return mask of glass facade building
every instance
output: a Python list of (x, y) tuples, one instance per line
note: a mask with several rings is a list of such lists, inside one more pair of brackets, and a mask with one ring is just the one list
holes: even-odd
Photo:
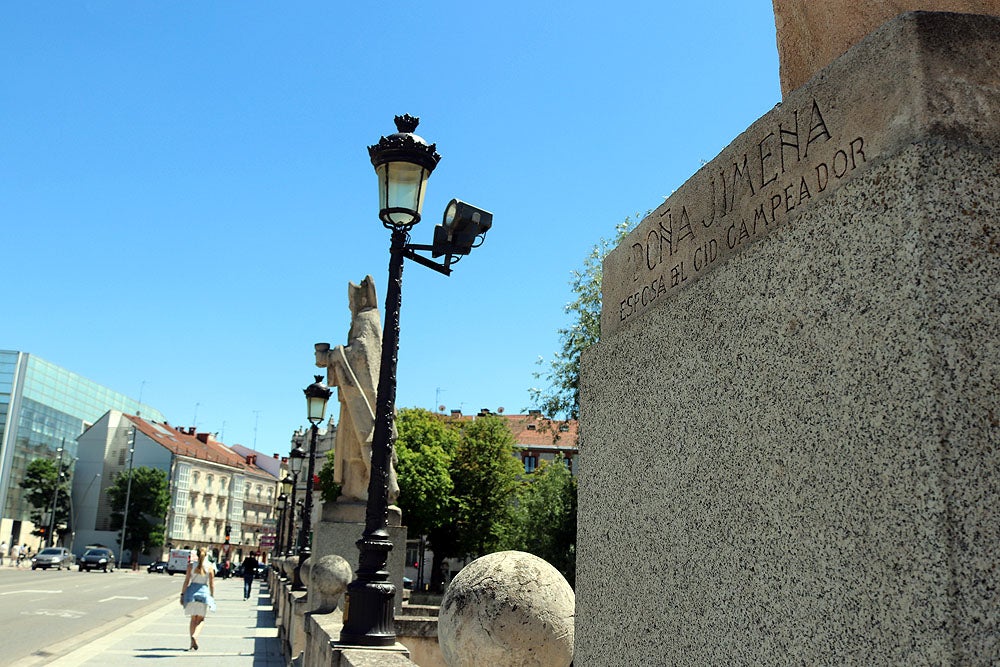
[(0, 350), (0, 517), (2, 521), (0, 539), (14, 541), (26, 537), (20, 534), (21, 524), (30, 520), (30, 510), (20, 484), (29, 463), (36, 458), (58, 459), (58, 448), (64, 446), (64, 462), (76, 459), (76, 439), (111, 408), (130, 414), (139, 414), (148, 419), (165, 421), (159, 411), (63, 368), (24, 352)]

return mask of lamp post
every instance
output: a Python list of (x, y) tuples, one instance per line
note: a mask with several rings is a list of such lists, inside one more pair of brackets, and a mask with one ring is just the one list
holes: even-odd
[[(395, 117), (397, 132), (380, 140), (368, 149), (379, 183), (379, 219), (391, 232), (389, 272), (385, 303), (385, 315), (377, 395), (365, 527), (358, 545), (360, 553), (356, 579), (348, 587), (340, 643), (345, 645), (388, 646), (395, 644), (394, 617), (395, 588), (387, 569), (388, 554), (393, 547), (388, 530), (388, 479), (394, 440), (393, 426), (396, 391), (396, 365), (398, 353), (402, 271), (405, 257), (445, 275), (450, 275), (452, 264), (481, 244), (492, 223), (492, 214), (455, 199), (446, 207), (442, 224), (435, 226), (432, 246), (409, 243), (409, 231), (420, 221), (427, 180), (441, 158), (434, 146), (413, 133), (419, 122), (418, 118), (404, 115)], [(429, 252), (433, 258), (444, 256), (443, 263), (418, 255), (418, 251)]]
[(294, 529), (294, 510), (295, 500), (294, 500), (296, 481), (297, 481), (291, 473), (287, 473), (285, 478), (282, 480), (281, 485), (287, 498), (286, 507), (286, 511), (288, 520), (286, 529), (282, 546), (282, 554), (286, 556), (292, 555), (292, 537)]
[(127, 522), (130, 499), (135, 443), (135, 427), (132, 426), (128, 442), (129, 446), (129, 470), (128, 475), (126, 499), (123, 512), (122, 535), (119, 556), (118, 568), (121, 569), (124, 558)]
[(57, 472), (49, 523), (46, 546), (54, 546), (55, 542), (54, 536), (55, 518), (61, 482), (63, 475), (63, 458), (65, 450), (65, 438), (63, 438), (61, 446), (57, 449), (59, 456), (57, 467)]
[[(301, 445), (297, 445), (290, 453), (289, 464), (293, 476), (292, 495), (292, 513), (294, 522), (295, 508), (302, 503), (296, 500), (297, 490), (297, 486), (299, 482), (299, 477), (306, 454)], [(300, 567), (295, 567), (292, 590), (299, 591), (304, 590), (305, 588), (300, 577)], [(295, 545), (293, 553), (299, 554), (298, 547), (301, 547), (301, 541), (296, 541), (294, 537), (295, 533), (293, 531), (290, 535), (290, 542)], [(301, 518), (298, 526), (302, 525)]]
[(311, 522), (318, 424), (322, 421), (325, 415), (327, 402), (332, 392), (322, 381), (323, 375), (314, 375), (315, 382), (307, 387), (304, 391), (307, 403), (307, 417), (311, 425), (311, 437), (308, 458), (308, 465), (303, 514), (299, 537), (299, 564), (297, 570), (311, 556)]
[(276, 507), (278, 511), (278, 522), (274, 545), (271, 552), (272, 558), (276, 555), (282, 555), (285, 514), (287, 501), (287, 495), (283, 492), (278, 495), (276, 502)]

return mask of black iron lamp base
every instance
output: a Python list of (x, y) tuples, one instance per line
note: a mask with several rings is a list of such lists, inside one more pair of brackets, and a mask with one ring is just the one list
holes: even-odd
[(344, 623), (338, 644), (357, 646), (393, 646), (396, 642), (394, 622), (395, 586), (387, 581), (365, 581), (357, 579), (348, 586), (345, 600)]

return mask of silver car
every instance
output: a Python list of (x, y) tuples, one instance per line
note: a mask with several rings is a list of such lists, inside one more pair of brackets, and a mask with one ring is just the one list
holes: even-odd
[(61, 547), (50, 547), (42, 550), (35, 555), (31, 560), (32, 564), (30, 569), (34, 570), (39, 568), (44, 569), (52, 568), (59, 569), (65, 568), (70, 569), (75, 562), (75, 556), (68, 550)]

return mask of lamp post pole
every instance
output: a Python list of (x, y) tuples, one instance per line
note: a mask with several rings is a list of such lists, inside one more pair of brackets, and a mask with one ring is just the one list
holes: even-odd
[(386, 318), (383, 330), (382, 347), (377, 395), (365, 528), (361, 538), (357, 543), (360, 553), (356, 578), (348, 587), (349, 611), (345, 616), (340, 638), (341, 643), (352, 645), (394, 645), (396, 636), (394, 629), (394, 607), (395, 585), (391, 582), (387, 567), (388, 555), (393, 547), (388, 530), (388, 468), (394, 443), (393, 429), (401, 299), (401, 286), (407, 231), (394, 228), (392, 235), (386, 303)]
[(57, 472), (49, 523), (46, 546), (54, 546), (55, 542), (54, 538), (55, 516), (57, 508), (60, 486), (63, 474), (62, 462), (65, 449), (65, 438), (63, 438), (61, 446), (58, 448), (59, 456), (57, 467)]
[(118, 568), (121, 569), (124, 558), (126, 536), (127, 522), (130, 500), (135, 443), (135, 427), (133, 426), (131, 431), (129, 443), (130, 448), (129, 467), (127, 486), (127, 491), (123, 514), (122, 535), (120, 548)]
[(293, 539), (295, 524), (296, 491), (298, 480), (298, 473), (293, 473), (291, 477), (292, 483), (288, 504), (288, 525), (285, 537), (286, 544), (285, 547), (285, 554), (289, 556), (293, 555)]
[(276, 555), (282, 555), (283, 551), (283, 542), (285, 515), (287, 503), (287, 498), (286, 494), (282, 492), (277, 498), (278, 520), (277, 530), (275, 538), (275, 544), (271, 551), (272, 558)]
[[(332, 392), (322, 381), (324, 376), (314, 375), (315, 382), (307, 387), (304, 391), (307, 402), (307, 417), (311, 424), (311, 436), (308, 457), (307, 477), (302, 520), (299, 537), (299, 558), (298, 571), (311, 555), (311, 526), (318, 424), (323, 419), (327, 402)], [(300, 579), (297, 573), (296, 580)]]

